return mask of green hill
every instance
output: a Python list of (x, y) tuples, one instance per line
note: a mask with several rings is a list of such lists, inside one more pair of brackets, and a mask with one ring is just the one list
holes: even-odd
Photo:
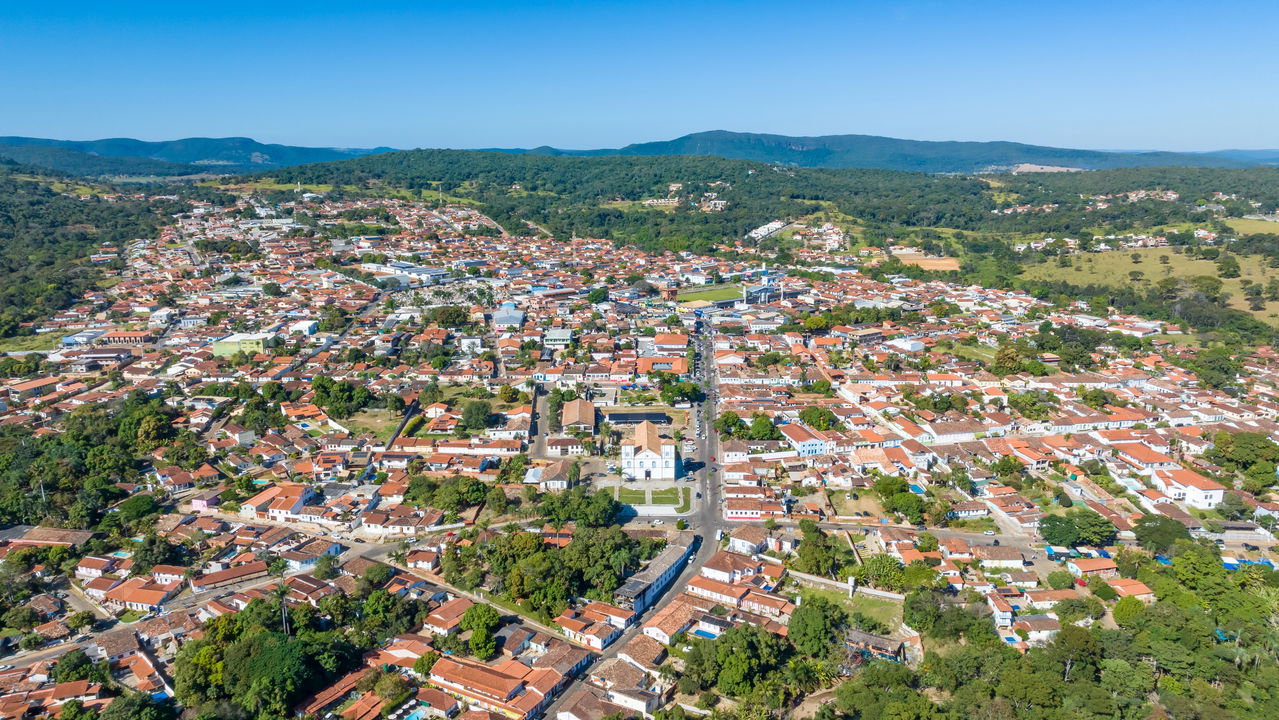
[[(74, 156), (49, 152), (41, 157), (29, 148), (58, 148), (105, 158), (122, 158), (135, 165), (143, 159), (194, 166), (194, 169), (158, 166), (161, 171), (138, 173), (168, 175), (197, 172), (241, 173), (300, 164), (346, 159), (388, 150), (388, 148), (367, 149), (321, 148), (266, 144), (244, 137), (220, 138), (188, 138), (176, 140), (151, 142), (127, 138), (75, 141), (13, 136), (0, 137), (1, 155), (17, 158), (18, 148), (27, 148), (24, 162), (59, 169), (36, 161), (68, 163)], [(110, 168), (121, 167), (104, 162), (106, 173), (82, 173), (87, 174), (128, 174)], [(83, 159), (78, 159), (87, 167), (96, 168)]]
[(96, 155), (67, 147), (31, 145), (22, 146), (0, 145), (0, 157), (31, 166), (82, 177), (127, 176), (152, 176), (167, 177), (197, 174), (209, 170), (198, 166), (149, 158), (123, 156), (113, 157)]
[(0, 337), (20, 333), (20, 323), (48, 316), (74, 303), (99, 277), (98, 268), (87, 263), (86, 258), (106, 243), (118, 248), (135, 238), (154, 236), (160, 217), (145, 204), (131, 199), (118, 199), (112, 203), (92, 195), (71, 196), (57, 192), (51, 187), (57, 180), (32, 175), (40, 170), (0, 159)]
[(1021, 163), (1092, 170), (1131, 167), (1173, 166), (1206, 167), (1247, 167), (1258, 163), (1247, 157), (1220, 157), (1209, 154), (1164, 152), (1124, 153), (1058, 148), (1009, 142), (923, 141), (864, 135), (841, 135), (802, 137), (717, 130), (692, 134), (671, 140), (627, 145), (623, 148), (579, 151), (541, 147), (528, 150), (506, 150), (502, 152), (588, 157), (608, 156), (709, 155), (806, 167), (882, 169), (936, 173), (969, 173), (1010, 168)]

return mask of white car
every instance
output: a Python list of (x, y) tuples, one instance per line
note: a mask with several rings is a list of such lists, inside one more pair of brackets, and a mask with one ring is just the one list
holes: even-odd
[(664, 520), (660, 519), (656, 519), (651, 523), (656, 526), (664, 524)]
[(990, 536), (996, 535), (995, 531), (991, 530), (985, 530), (984, 532), (983, 530), (983, 535)]

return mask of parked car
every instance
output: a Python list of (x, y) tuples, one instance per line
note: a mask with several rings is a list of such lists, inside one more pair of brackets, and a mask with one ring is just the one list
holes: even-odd
[(983, 530), (983, 535), (990, 536), (996, 535), (995, 531), (991, 530), (985, 530), (984, 532)]

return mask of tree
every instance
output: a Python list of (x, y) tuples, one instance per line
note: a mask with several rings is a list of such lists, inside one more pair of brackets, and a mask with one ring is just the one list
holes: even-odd
[(66, 626), (74, 630), (78, 630), (91, 627), (96, 624), (97, 619), (93, 612), (85, 610), (86, 611), (79, 611), (70, 615), (65, 621)]
[(808, 596), (794, 612), (788, 627), (788, 638), (798, 651), (811, 656), (824, 655), (835, 641), (837, 631), (847, 623), (847, 614), (840, 607), (820, 596)]
[(918, 537), (916, 543), (916, 548), (921, 552), (936, 552), (939, 548), (939, 541), (937, 537), (931, 533), (927, 532), (922, 532)]
[(494, 485), (488, 492), (485, 498), (485, 505), (497, 516), (503, 515), (507, 512), (509, 504), (505, 491), (500, 486)]
[(74, 648), (63, 655), (59, 658), (52, 674), (54, 681), (60, 683), (71, 682), (81, 680), (89, 680), (95, 682), (103, 683), (109, 681), (109, 671), (103, 666), (95, 664), (81, 648)]
[(747, 431), (747, 425), (738, 414), (732, 411), (726, 411), (718, 416), (715, 421), (713, 426), (715, 430), (728, 437), (737, 437), (743, 434)]
[(780, 433), (769, 417), (762, 413), (756, 413), (752, 418), (747, 435), (750, 440), (761, 441), (780, 439)]
[(3, 614), (2, 619), (5, 627), (24, 631), (29, 630), (39, 624), (39, 618), (33, 609), (27, 606), (14, 606)]
[(1111, 522), (1095, 512), (1082, 508), (1073, 508), (1063, 515), (1050, 515), (1041, 520), (1039, 530), (1045, 541), (1052, 545), (1064, 546), (1087, 545), (1110, 545), (1117, 535), (1117, 530)]
[(371, 586), (376, 588), (381, 587), (387, 583), (392, 577), (394, 573), (393, 569), (389, 566), (382, 563), (376, 563), (369, 566), (363, 574), (362, 579)]
[(431, 669), (440, 656), (437, 652), (426, 652), (415, 661), (414, 666), (414, 671), (421, 676), (425, 677), (429, 676)]
[(497, 649), (496, 640), (491, 633), (485, 630), (477, 630), (472, 632), (468, 642), (469, 648), (472, 655), (481, 660), (488, 660), (496, 654)]
[(1167, 553), (1177, 541), (1190, 538), (1190, 533), (1184, 524), (1172, 518), (1161, 515), (1148, 514), (1141, 517), (1133, 527), (1133, 531), (1140, 546), (1155, 553)]
[(463, 411), (462, 423), (467, 429), (474, 430), (481, 430), (485, 429), (489, 426), (492, 414), (492, 409), (488, 402), (480, 400), (471, 400), (464, 406)]
[(990, 369), (993, 374), (1000, 376), (1016, 373), (1021, 369), (1021, 357), (1016, 348), (1011, 345), (1001, 345), (997, 351)]
[(1122, 627), (1130, 627), (1135, 620), (1140, 616), (1145, 607), (1144, 603), (1134, 596), (1129, 595), (1119, 599), (1112, 609), (1112, 615), (1116, 624)]
[(1094, 665), (1101, 658), (1101, 649), (1095, 638), (1084, 628), (1073, 625), (1065, 625), (1060, 629), (1047, 648), (1047, 656), (1059, 663), (1062, 671), (1062, 681), (1070, 682), (1072, 673), (1077, 673), (1077, 677), (1086, 677), (1088, 672), (1095, 671)]
[(1232, 254), (1222, 254), (1217, 263), (1218, 275), (1222, 278), (1228, 279), (1233, 278), (1238, 278), (1240, 275), (1240, 265), (1237, 259)]
[(324, 580), (331, 579), (336, 576), (336, 569), (334, 568), (335, 556), (328, 554), (323, 554), (316, 561), (312, 573), (317, 579)]
[(828, 408), (817, 406), (809, 406), (799, 411), (799, 417), (800, 421), (812, 428), (822, 431), (829, 430), (838, 425), (838, 417)]
[(1072, 587), (1075, 582), (1075, 578), (1073, 574), (1066, 570), (1056, 570), (1049, 573), (1046, 579), (1050, 587), (1057, 590), (1066, 589)]
[(500, 623), (501, 617), (492, 606), (484, 603), (476, 603), (466, 610), (459, 622), (459, 627), (464, 631), (475, 631), (492, 632)]

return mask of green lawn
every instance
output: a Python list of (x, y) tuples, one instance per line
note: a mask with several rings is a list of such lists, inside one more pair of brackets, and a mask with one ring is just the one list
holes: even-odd
[(902, 621), (902, 605), (894, 601), (872, 597), (862, 594), (857, 594), (852, 598), (847, 597), (847, 593), (811, 588), (803, 588), (800, 596), (818, 596), (839, 604), (852, 612), (856, 612), (883, 623), (891, 631), (896, 629)]
[(617, 487), (616, 498), (620, 503), (631, 505), (637, 505), (648, 504), (647, 491), (634, 489)]
[(989, 363), (994, 359), (997, 349), (986, 345), (980, 345), (969, 346), (956, 343), (948, 350), (954, 355), (961, 358)]
[(685, 513), (691, 508), (691, 498), (692, 492), (690, 488), (686, 487), (680, 488), (681, 496), (681, 502), (675, 509), (675, 513)]
[(731, 285), (699, 290), (693, 290), (679, 293), (677, 298), (679, 302), (705, 301), (712, 302), (742, 297), (742, 289), (740, 283)]
[(660, 490), (654, 490), (650, 492), (650, 501), (652, 504), (675, 505), (679, 503), (680, 499), (680, 488), (674, 487)]
[(1279, 222), (1253, 219), (1244, 219), (1229, 219), (1226, 222), (1232, 229), (1241, 234), (1279, 234)]
[(0, 353), (40, 350), (51, 350), (57, 348), (61, 336), (57, 333), (45, 333), (43, 334), (0, 338)]
[[(1218, 277), (1216, 261), (1202, 259), (1191, 259), (1168, 248), (1154, 248), (1138, 250), (1119, 250), (1100, 253), (1082, 253), (1069, 256), (1071, 267), (1059, 268), (1054, 260), (1027, 269), (1025, 274), (1027, 278), (1065, 281), (1077, 284), (1095, 283), (1120, 287), (1128, 286), (1149, 287), (1166, 277), (1188, 279), (1202, 275)], [(1242, 279), (1265, 285), (1271, 277), (1279, 277), (1279, 269), (1267, 267), (1263, 257), (1236, 255), (1241, 271), (1240, 278), (1223, 278), (1222, 290), (1230, 295), (1229, 305), (1234, 308), (1250, 312), (1259, 319), (1273, 325), (1279, 325), (1279, 301), (1268, 301), (1262, 310), (1250, 311), (1243, 290)], [(1131, 258), (1135, 252), (1141, 262), (1134, 263)], [(1133, 272), (1140, 273), (1136, 282), (1132, 276)], [(1275, 223), (1275, 230), (1279, 232), (1279, 223)], [(1166, 264), (1160, 258), (1167, 258)]]

